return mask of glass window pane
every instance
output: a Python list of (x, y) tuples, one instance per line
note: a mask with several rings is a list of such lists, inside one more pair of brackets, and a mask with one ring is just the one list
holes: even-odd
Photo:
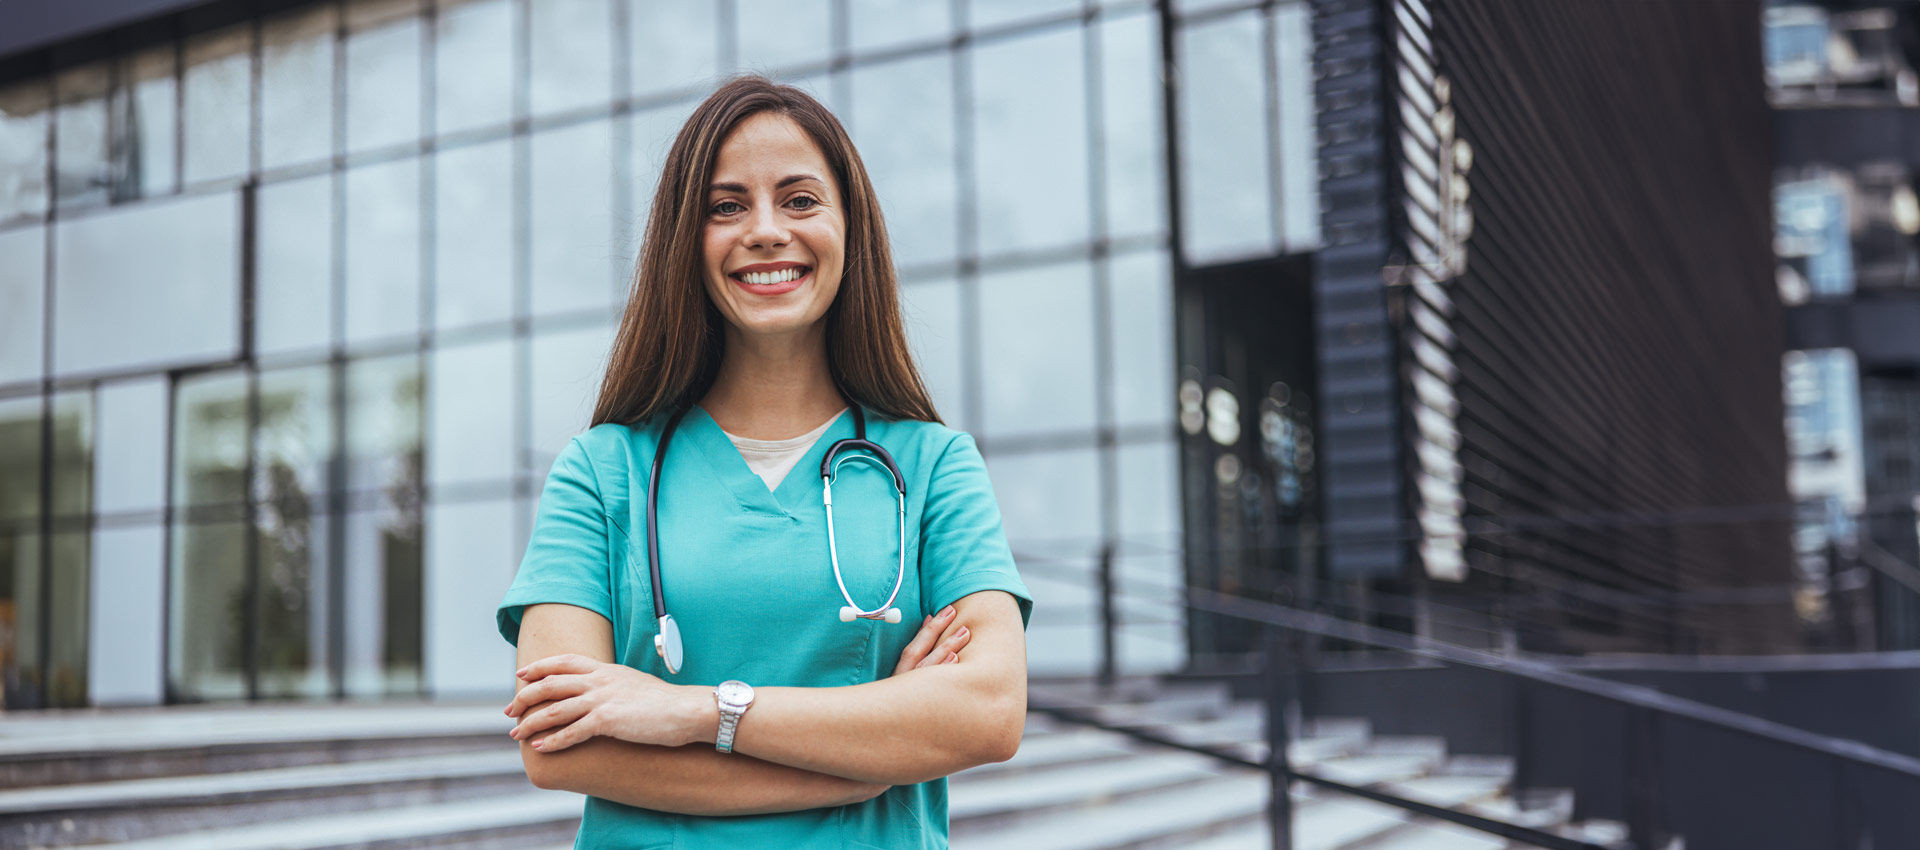
[(334, 449), (331, 368), (323, 365), (260, 372), (258, 380), (258, 416), (252, 496), (257, 502), (281, 505), (281, 510), (302, 514), (324, 510), (329, 484), (329, 465)]
[(631, 172), (634, 189), (634, 223), (631, 228), (636, 234), (644, 231), (666, 157), (677, 134), (698, 103), (683, 101), (654, 108), (634, 111), (631, 115)]
[[(352, 152), (417, 141), (421, 134), (421, 44), (424, 30), (418, 17), (392, 17), (382, 16), (349, 34), (346, 51), (347, 73), (347, 148)], [(358, 9), (370, 16), (376, 11), (403, 10), (412, 3), (364, 0), (348, 8), (351, 20)]]
[(0, 225), (22, 217), (39, 217), (45, 215), (49, 202), (47, 175), (51, 96), (46, 80), (29, 80), (0, 89)]
[(436, 177), (434, 322), (442, 330), (511, 320), (514, 309), (513, 283), (515, 248), (513, 205), (513, 153), (510, 140), (504, 140), (443, 150), (437, 154)]
[(513, 55), (514, 7), (506, 0), (443, 0), (436, 21), (436, 82), (435, 89), (436, 129), (442, 134), (507, 123), (513, 115), (513, 63), (504, 59)]
[(91, 392), (83, 390), (55, 394), (52, 399), (52, 508), (56, 518), (90, 517), (92, 510), (93, 444), (93, 401)]
[(852, 49), (857, 52), (904, 42), (942, 39), (950, 35), (952, 28), (952, 3), (930, 3), (923, 0), (848, 0)]
[(337, 19), (335, 7), (325, 4), (271, 19), (263, 23), (261, 87), (261, 167), (270, 168), (325, 158), (331, 154), (334, 135), (334, 65)]
[(311, 177), (262, 185), (256, 194), (256, 261), (254, 339), (256, 351), (265, 354), (326, 348), (335, 337), (333, 300), (334, 276), (333, 224), (335, 174), (326, 173)]
[(613, 325), (610, 321), (607, 325), (535, 334), (531, 344), (531, 444), (527, 449), (526, 463), (532, 471), (542, 475), (572, 436), (586, 430), (597, 398), (612, 340)]
[(1116, 425), (1170, 425), (1174, 417), (1175, 367), (1171, 273), (1166, 255), (1160, 252), (1115, 256), (1109, 270), (1110, 285), (1111, 349)]
[(612, 214), (612, 135), (609, 121), (597, 121), (536, 134), (531, 137), (531, 289), (533, 313), (539, 315), (611, 308), (617, 288), (615, 282), (625, 279), (624, 249), (612, 246), (616, 229)]
[(529, 90), (530, 108), (535, 115), (609, 103), (612, 95), (611, 66), (613, 27), (611, 0), (545, 0), (531, 5)]
[(166, 488), (166, 452), (168, 384), (163, 376), (102, 384), (99, 389), (95, 475), (95, 509), (102, 514), (157, 511), (164, 507)]
[(423, 664), (431, 678), (429, 689), (435, 697), (484, 694), (506, 700), (509, 694), (515, 650), (500, 639), (491, 617), (474, 615), (493, 610), (511, 583), (524, 542), (516, 540), (516, 517), (524, 514), (512, 499), (471, 503), (438, 503), (428, 506), (425, 562), (433, 592), (427, 595), (420, 620), (432, 633), (425, 643), (432, 653), (431, 663)]
[(437, 493), (446, 485), (511, 481), (515, 471), (513, 462), (515, 426), (520, 408), (504, 377), (516, 373), (511, 340), (504, 339), (476, 345), (436, 348), (432, 353), (429, 393), (430, 450), (427, 454), (428, 479)]
[(233, 359), (238, 354), (240, 315), (239, 192), (222, 191), (120, 206), (55, 225), (55, 331), (54, 372), (65, 374)]
[(244, 634), (250, 606), (246, 578), (247, 527), (241, 522), (180, 523), (173, 529), (169, 590), (168, 678), (174, 693), (181, 699), (196, 700), (241, 699), (247, 696)]
[(938, 411), (949, 427), (965, 429), (969, 413), (964, 404), (965, 355), (967, 350), (962, 337), (962, 303), (959, 283), (950, 277), (904, 284), (900, 289), (903, 320), (918, 368)]
[(978, 195), (978, 248), (984, 255), (1084, 241), (1089, 234), (1083, 30), (1077, 27), (986, 44), (976, 48), (973, 55), (975, 172)]
[(0, 399), (0, 528), (10, 527), (13, 521), (32, 521), (41, 515), (41, 488), (42, 406), (40, 396), (31, 396)]
[(969, 26), (974, 29), (987, 28), (1039, 17), (1050, 17), (1080, 10), (1081, 0), (969, 0), (964, 5), (967, 12)]
[(44, 691), (39, 660), (41, 643), (39, 631), (40, 617), (41, 539), (31, 524), (0, 522), (0, 704), (7, 708), (35, 707), (42, 699)]
[(347, 516), (344, 591), (346, 692), (352, 696), (392, 696), (417, 693), (420, 689), (422, 649), (422, 533), (419, 502), (389, 506), (385, 510), (353, 512)]
[(87, 662), (89, 558), (90, 534), (85, 531), (55, 533), (52, 537), (51, 590), (51, 609), (47, 612), (50, 623), (49, 660), (47, 674), (47, 707), (75, 708), (87, 705)]
[(185, 50), (184, 99), (184, 180), (189, 183), (243, 176), (249, 170), (252, 88), (251, 62), (252, 28), (248, 23), (188, 39)]
[(1173, 554), (1179, 547), (1180, 518), (1177, 441), (1168, 439), (1144, 444), (1125, 445), (1118, 448), (1117, 462), (1120, 492), (1119, 525), (1123, 532), (1123, 548), (1159, 554)]
[(1263, 188), (1273, 184), (1264, 120), (1254, 122), (1246, 117), (1267, 115), (1260, 17), (1255, 11), (1184, 28), (1180, 34), (1179, 57), (1183, 238), (1189, 257), (1199, 263), (1270, 253), (1275, 243), (1270, 193)]
[(111, 76), (108, 62), (96, 62), (61, 72), (56, 79), (56, 95), (59, 105), (55, 114), (55, 204), (62, 209), (107, 203), (112, 174), (108, 150), (108, 96)]
[(346, 318), (345, 337), (350, 346), (378, 339), (417, 334), (420, 328), (420, 261), (421, 243), (419, 159), (409, 158), (354, 168), (346, 174)]
[(229, 371), (182, 377), (175, 388), (173, 435), (173, 502), (176, 508), (241, 503), (247, 496), (246, 480), (248, 412), (247, 377), (243, 372)]
[(1311, 11), (1301, 4), (1278, 5), (1273, 11), (1274, 47), (1278, 72), (1278, 133), (1282, 227), (1281, 238), (1287, 252), (1298, 252), (1316, 247), (1320, 241), (1318, 181), (1313, 69), (1312, 62), (1313, 41)]
[(951, 53), (943, 51), (931, 55), (855, 68), (851, 77), (854, 109), (849, 128), (881, 202), (898, 266), (949, 262), (957, 255), (957, 188)]
[(347, 485), (356, 495), (356, 504), (408, 505), (418, 501), (422, 472), (422, 422), (423, 386), (419, 356), (411, 354), (354, 361), (347, 368), (348, 400), (346, 472)]
[(119, 176), (123, 183), (119, 190), (121, 198), (148, 197), (170, 193), (174, 190), (177, 178), (176, 160), (178, 116), (176, 58), (172, 46), (166, 45), (127, 56), (123, 64), (124, 84), (114, 92), (117, 99), (116, 114), (126, 144), (133, 148), (123, 156), (129, 172)]
[(100, 526), (94, 530), (88, 616), (88, 700), (94, 705), (156, 706), (164, 701), (165, 589), (165, 528), (157, 523), (128, 526)]
[(45, 232), (44, 227), (33, 226), (0, 232), (0, 384), (36, 380), (42, 376), (44, 362)]
[(711, 86), (718, 71), (717, 17), (719, 4), (689, 3), (682, 0), (628, 0), (632, 56), (629, 63), (632, 93), (637, 96), (701, 89)]
[(735, 14), (737, 40), (736, 63), (739, 70), (764, 71), (810, 64), (824, 64), (833, 51), (833, 12), (830, 0), (736, 0)]
[(982, 425), (988, 438), (1079, 429), (1091, 432), (1095, 425), (1094, 321), (1090, 265), (1083, 261), (986, 275), (980, 279), (981, 338), (995, 341), (981, 348), (981, 385), (984, 389)]
[(1021, 555), (1048, 557), (1080, 557), (1097, 550), (1100, 541), (1099, 514), (1102, 501), (1097, 449), (1089, 447), (1043, 452), (988, 455), (988, 467), (1007, 537), (1019, 560)]
[(1164, 125), (1162, 115), (1160, 43), (1156, 18), (1144, 12), (1102, 22), (1099, 27), (1105, 157), (1104, 177), (1108, 234), (1118, 237), (1162, 234), (1166, 227)]

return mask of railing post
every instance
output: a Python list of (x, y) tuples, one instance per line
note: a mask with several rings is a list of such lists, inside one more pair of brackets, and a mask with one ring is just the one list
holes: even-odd
[(1267, 768), (1270, 779), (1269, 823), (1273, 850), (1292, 850), (1292, 809), (1290, 793), (1293, 777), (1288, 756), (1290, 736), (1287, 719), (1293, 692), (1293, 656), (1286, 639), (1278, 635), (1268, 638), (1263, 668), (1265, 682), (1267, 738), (1269, 749)]
[(1100, 651), (1099, 684), (1104, 689), (1112, 688), (1116, 679), (1115, 622), (1115, 606), (1114, 551), (1111, 542), (1102, 545), (1099, 557), (1099, 579), (1101, 640)]

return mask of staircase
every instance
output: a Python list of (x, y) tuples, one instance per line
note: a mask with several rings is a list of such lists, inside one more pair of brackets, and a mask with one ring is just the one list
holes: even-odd
[[(200, 707), (8, 716), (0, 725), (0, 848), (106, 845), (143, 850), (291, 850), (419, 848), (560, 848), (570, 846), (582, 803), (578, 795), (533, 788), (527, 781), (498, 705), (380, 703), (368, 705)], [(1267, 848), (1267, 774), (1209, 756), (1135, 741), (1124, 734), (1034, 715), (1015, 759), (963, 772), (951, 779), (950, 820), (954, 848), (1057, 848), (1065, 850), (1172, 847)], [(1567, 824), (1570, 798), (1534, 800), (1523, 809), (1505, 794), (1512, 764), (1504, 760), (1453, 755), (1436, 739), (1373, 736), (1363, 720), (1308, 721), (1290, 750), (1297, 768), (1392, 793), (1600, 841), (1618, 840), (1611, 824)], [(1265, 749), (1260, 705), (1231, 700), (1225, 687), (1142, 681), (1105, 693), (1077, 683), (1035, 683), (1033, 703), (1070, 709), (1104, 723), (1261, 760)], [(1305, 850), (1488, 850), (1515, 846), (1490, 835), (1300, 783), (1293, 790), (1296, 847)]]

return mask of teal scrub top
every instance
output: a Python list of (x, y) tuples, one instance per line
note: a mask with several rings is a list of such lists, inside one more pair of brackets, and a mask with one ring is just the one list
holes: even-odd
[[(924, 616), (979, 590), (1003, 590), (1016, 597), (1024, 624), (1032, 601), (1016, 570), (983, 460), (971, 436), (933, 423), (866, 416), (868, 439), (891, 451), (907, 486), (906, 574), (895, 603), (903, 622), (838, 619), (844, 601), (831, 568), (819, 468), (830, 444), (855, 435), (851, 412), (842, 413), (774, 491), (769, 489), (710, 416), (697, 405), (685, 414), (668, 447), (657, 510), (663, 594), (684, 638), (684, 668), (670, 677), (656, 652), (645, 522), (647, 477), (666, 416), (638, 425), (602, 424), (572, 439), (548, 474), (527, 551), (496, 617), (502, 636), (516, 644), (524, 606), (560, 602), (595, 611), (612, 622), (616, 660), (673, 683), (709, 686), (734, 678), (755, 686), (844, 687), (887, 677)], [(719, 818), (664, 813), (588, 797), (575, 848), (943, 848), (948, 846), (947, 781), (895, 787), (865, 803), (779, 814)], [(870, 610), (885, 601), (899, 570), (898, 506), (890, 477), (882, 466), (855, 461), (842, 464), (834, 480), (834, 523), (845, 586), (857, 605)]]

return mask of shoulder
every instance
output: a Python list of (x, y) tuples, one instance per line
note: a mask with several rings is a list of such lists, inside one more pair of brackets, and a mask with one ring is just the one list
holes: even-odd
[(947, 427), (940, 423), (917, 420), (895, 420), (882, 418), (869, 412), (870, 436), (902, 460), (911, 457), (918, 463), (934, 464), (953, 450), (977, 451), (973, 438), (967, 432)]
[(652, 456), (659, 424), (649, 422), (635, 425), (604, 423), (572, 437), (555, 462), (555, 468), (585, 478), (605, 496), (616, 502), (627, 493), (635, 470), (643, 476)]

